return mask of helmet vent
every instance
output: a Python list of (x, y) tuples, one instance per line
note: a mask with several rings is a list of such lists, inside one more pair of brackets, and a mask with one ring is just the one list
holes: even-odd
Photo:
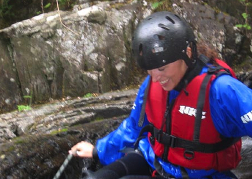
[(175, 15), (180, 21), (181, 19), (178, 15)]
[(171, 18), (168, 16), (166, 16), (167, 21), (168, 20), (173, 24), (175, 24), (175, 21)]
[(154, 39), (159, 40), (165, 40), (165, 36), (160, 35), (156, 34), (152, 37), (154, 37)]
[(159, 23), (158, 26), (166, 30), (170, 30), (171, 29), (167, 26), (163, 24)]
[(139, 46), (139, 55), (142, 56), (143, 54), (143, 45), (141, 43)]

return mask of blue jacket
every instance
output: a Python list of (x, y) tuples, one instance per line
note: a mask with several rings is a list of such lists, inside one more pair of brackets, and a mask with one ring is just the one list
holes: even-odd
[[(228, 75), (223, 75), (219, 77), (212, 83), (210, 91), (210, 109), (214, 124), (219, 133), (226, 137), (237, 137), (248, 136), (252, 137), (252, 105), (251, 101), (252, 97), (252, 90), (241, 82)], [(106, 165), (122, 157), (124, 154), (119, 151), (125, 147), (133, 147), (133, 145), (136, 140), (141, 129), (138, 125), (138, 122), (140, 115), (143, 102), (144, 92), (148, 84), (150, 76), (147, 77), (140, 87), (131, 112), (128, 118), (125, 119), (118, 128), (118, 129), (112, 132), (103, 138), (98, 140), (96, 146), (99, 158), (102, 164)], [(210, 175), (214, 178), (222, 178), (220, 179), (230, 178), (213, 169), (211, 170), (200, 170), (186, 169), (187, 172), (190, 178), (204, 178)], [(139, 147), (150, 166), (155, 169), (153, 164), (155, 155), (146, 137), (139, 142)], [(162, 165), (166, 172), (177, 178), (182, 178), (180, 167), (163, 161), (161, 158), (158, 162)], [(178, 92), (174, 90), (170, 92), (170, 98), (172, 99), (177, 98)], [(144, 125), (148, 124), (148, 121), (145, 115)], [(207, 68), (204, 68), (201, 73), (206, 72)]]

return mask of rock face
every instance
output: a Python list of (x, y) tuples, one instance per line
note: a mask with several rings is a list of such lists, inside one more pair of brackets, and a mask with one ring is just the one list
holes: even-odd
[[(103, 93), (112, 90), (121, 89), (129, 85), (138, 84), (142, 77), (143, 72), (137, 67), (134, 61), (131, 57), (131, 45), (132, 33), (138, 22), (151, 13), (150, 4), (144, 5), (140, 2), (116, 1), (92, 2), (84, 1), (82, 5), (75, 6), (72, 11), (56, 11), (39, 15), (27, 20), (16, 23), (7, 28), (0, 30), (0, 91), (1, 95), (0, 100), (0, 112), (5, 112), (10, 110), (17, 109), (17, 105), (26, 104), (25, 96), (32, 96), (32, 103), (38, 104), (47, 102), (51, 99), (59, 99), (65, 97), (73, 97), (82, 96), (88, 93)], [(198, 40), (203, 40), (210, 44), (219, 51), (223, 58), (230, 63), (234, 60), (244, 59), (251, 60), (251, 46), (250, 32), (245, 35), (238, 29), (233, 28), (238, 22), (234, 15), (230, 16), (224, 12), (218, 11), (206, 4), (195, 0), (190, 2), (182, 1), (167, 1), (168, 10), (175, 12), (185, 18), (193, 27)], [(248, 42), (247, 49), (243, 49), (245, 42)]]
[(51, 98), (56, 99), (69, 96), (73, 97), (82, 96), (88, 93), (101, 93), (125, 87), (136, 82), (133, 77), (134, 67), (134, 63), (130, 57), (129, 45), (131, 40), (131, 35), (135, 18), (133, 4), (131, 10), (116, 10), (110, 7), (108, 3), (102, 3), (88, 7), (84, 5), (76, 7), (72, 12), (52, 12), (47, 14), (43, 14), (15, 24), (7, 28), (0, 31), (0, 58), (3, 65), (0, 69), (1, 77), (0, 83), (2, 87), (0, 89), (1, 94), (0, 105), (2, 112), (7, 107), (11, 108), (15, 107), (23, 101), (23, 96), (28, 95), (32, 96), (34, 103), (39, 103), (47, 101)]

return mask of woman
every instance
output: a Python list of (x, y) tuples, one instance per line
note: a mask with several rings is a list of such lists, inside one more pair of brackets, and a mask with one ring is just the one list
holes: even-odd
[[(191, 28), (181, 17), (166, 11), (154, 13), (142, 21), (138, 26), (133, 36), (132, 45), (133, 54), (141, 68), (145, 69), (149, 74), (140, 88), (130, 115), (116, 130), (103, 138), (98, 140), (96, 146), (84, 141), (73, 146), (69, 153), (80, 157), (97, 158), (105, 167), (93, 173), (87, 172), (86, 178), (112, 179), (121, 178), (192, 178), (237, 178), (229, 171), (236, 167), (241, 159), (240, 153), (241, 149), (241, 136), (252, 136), (252, 105), (251, 101), (252, 91), (246, 86), (235, 78), (235, 74), (229, 66), (216, 58), (216, 53), (203, 45), (198, 45), (197, 51), (195, 37)], [(130, 151), (125, 153), (122, 151)]]

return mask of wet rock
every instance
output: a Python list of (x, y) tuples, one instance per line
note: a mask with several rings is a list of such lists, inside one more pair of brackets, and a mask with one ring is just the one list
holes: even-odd
[[(22, 178), (31, 179), (41, 178), (46, 179), (52, 179), (64, 161), (68, 154), (68, 150), (74, 145), (80, 141), (85, 140), (95, 144), (96, 140), (107, 134), (118, 127), (122, 119), (105, 119), (107, 120), (96, 121), (72, 127), (67, 130), (60, 130), (53, 134), (43, 134), (23, 136), (11, 140), (11, 141), (0, 144), (0, 161), (1, 165), (0, 167), (1, 179), (9, 178), (18, 179)], [(67, 166), (62, 174), (62, 178), (80, 178), (82, 167), (97, 167), (97, 166), (92, 159), (87, 159), (73, 158)]]
[(233, 171), (238, 178), (241, 179), (250, 179), (252, 176), (251, 167), (252, 169), (252, 158), (249, 156), (252, 156), (252, 149), (251, 151), (252, 145), (252, 139), (249, 137), (243, 137), (242, 140), (242, 149), (241, 153), (242, 159), (237, 168), (234, 170)]
[(31, 110), (21, 112), (15, 111), (10, 113), (0, 114), (0, 141), (7, 141), (15, 137), (26, 135), (49, 134), (53, 132), (58, 130), (67, 129), (72, 126), (80, 124), (89, 123), (93, 121), (107, 119), (112, 118), (116, 118), (127, 115), (130, 113), (137, 91), (137, 89), (130, 90), (123, 90), (117, 93), (116, 91), (102, 94), (96, 97), (83, 98), (70, 100), (56, 101), (48, 104), (35, 107)]

